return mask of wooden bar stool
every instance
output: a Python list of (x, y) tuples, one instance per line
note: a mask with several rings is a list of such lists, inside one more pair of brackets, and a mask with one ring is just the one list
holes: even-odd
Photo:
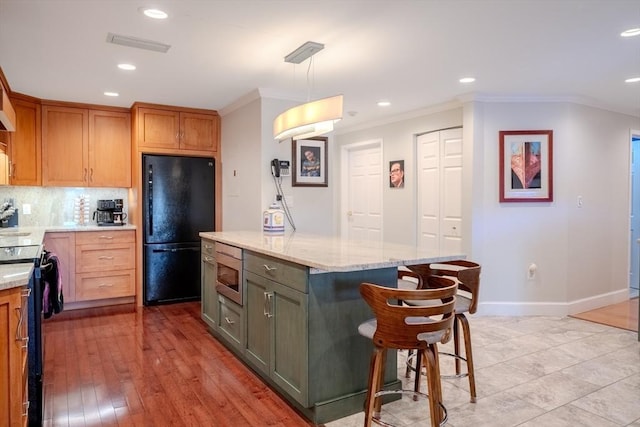
[[(441, 353), (455, 358), (456, 375), (444, 376), (442, 378), (453, 378), (468, 377), (469, 381), (471, 403), (475, 403), (477, 398), (473, 360), (470, 326), (465, 314), (468, 313), (473, 314), (477, 311), (481, 266), (475, 262), (463, 260), (454, 260), (445, 262), (407, 266), (412, 272), (421, 276), (424, 284), (427, 278), (434, 276), (448, 277), (454, 279), (458, 285), (458, 292), (455, 307), (455, 322), (453, 327), (454, 335), (454, 354), (448, 353)], [(464, 338), (465, 354), (464, 358), (460, 352), (460, 328), (462, 328)], [(415, 371), (420, 373), (420, 356), (417, 355)], [(467, 369), (465, 373), (461, 373), (461, 360), (466, 363)], [(404, 301), (408, 304), (425, 304), (420, 301)], [(419, 375), (416, 375), (416, 391), (419, 391)]]
[[(365, 405), (365, 427), (371, 426), (372, 422), (383, 425), (390, 425), (380, 419), (383, 395), (391, 393), (410, 393), (416, 396), (422, 393), (412, 390), (399, 390), (383, 391), (385, 361), (387, 349), (419, 349), (427, 372), (428, 395), (431, 424), (434, 427), (444, 424), (447, 419), (446, 409), (442, 403), (442, 392), (438, 359), (437, 342), (445, 343), (450, 339), (454, 318), (454, 310), (457, 285), (453, 280), (442, 277), (434, 276), (427, 278), (429, 289), (405, 290), (384, 287), (368, 283), (360, 284), (360, 293), (373, 311), (375, 318), (361, 324), (357, 330), (362, 336), (372, 339), (374, 347), (370, 365), (368, 390)], [(398, 305), (397, 300), (429, 301), (429, 306), (418, 306)]]

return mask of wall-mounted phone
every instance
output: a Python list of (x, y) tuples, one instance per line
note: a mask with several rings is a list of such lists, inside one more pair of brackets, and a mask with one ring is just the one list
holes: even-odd
[(273, 177), (281, 177), (290, 176), (290, 162), (283, 160), (273, 159), (271, 162), (271, 169)]

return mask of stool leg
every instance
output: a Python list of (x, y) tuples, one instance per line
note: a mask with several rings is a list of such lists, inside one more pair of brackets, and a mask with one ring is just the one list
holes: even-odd
[(423, 362), (427, 371), (427, 382), (429, 399), (429, 406), (431, 425), (433, 427), (439, 427), (442, 418), (439, 404), (440, 398), (437, 383), (440, 383), (439, 374), (437, 367), (437, 362), (436, 358), (437, 350), (430, 345), (428, 349), (423, 352)]
[(463, 314), (455, 317), (460, 321), (462, 327), (464, 336), (465, 352), (469, 382), (471, 396), (470, 400), (471, 404), (476, 402), (476, 392), (475, 379), (472, 349), (470, 327), (467, 318)]
[(408, 360), (411, 356), (413, 354), (413, 350), (409, 348), (407, 356), (407, 360), (405, 374), (405, 378), (410, 378), (410, 374), (411, 370), (410, 363)]
[[(387, 349), (381, 349), (379, 359), (379, 364), (377, 372), (378, 377), (377, 380), (377, 386), (376, 393), (384, 389), (384, 374), (386, 362)], [(378, 396), (375, 400), (375, 405), (374, 418), (379, 419), (381, 414), (381, 409), (383, 398)]]
[[(454, 352), (455, 356), (460, 356), (460, 343), (459, 326), (458, 322), (459, 318), (456, 314), (453, 324), (453, 330)], [(460, 359), (458, 357), (454, 358), (455, 362), (455, 369), (456, 375), (460, 375)]]
[(369, 375), (369, 384), (365, 404), (365, 420), (364, 427), (371, 427), (373, 418), (376, 399), (375, 395), (379, 387), (378, 382), (380, 377), (379, 374), (381, 367), (380, 363), (383, 349), (376, 347), (375, 346), (371, 357)]
[(437, 392), (437, 404), (436, 406), (439, 417), (439, 425), (444, 421), (445, 415), (444, 409), (442, 408), (441, 404), (443, 404), (443, 399), (442, 384), (440, 368), (439, 352), (438, 351), (437, 344), (432, 344), (433, 351), (434, 357), (434, 373), (435, 381), (434, 385)]
[[(424, 351), (419, 348), (416, 352), (415, 374), (414, 383), (414, 390), (417, 394), (420, 390), (420, 384), (422, 373), (422, 360)], [(414, 394), (414, 401), (418, 401), (418, 396)]]

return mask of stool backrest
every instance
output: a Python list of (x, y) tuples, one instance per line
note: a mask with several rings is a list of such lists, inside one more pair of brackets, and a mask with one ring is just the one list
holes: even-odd
[(481, 266), (475, 262), (464, 260), (453, 260), (442, 262), (407, 266), (408, 269), (420, 275), (424, 279), (431, 276), (439, 276), (454, 277), (458, 282), (458, 286), (460, 290), (471, 293), (471, 301), (469, 307), (469, 313), (473, 314), (477, 310), (480, 280)]
[[(375, 345), (386, 348), (409, 349), (425, 349), (429, 345), (424, 341), (419, 339), (418, 335), (426, 333), (442, 333), (441, 343), (449, 341), (454, 318), (455, 296), (457, 290), (457, 284), (452, 279), (441, 277), (433, 276), (428, 278), (428, 288), (413, 290), (404, 290), (380, 286), (369, 283), (361, 283), (360, 288), (360, 293), (373, 311), (377, 322), (376, 329), (373, 339)], [(428, 305), (407, 306), (397, 305), (396, 300), (416, 300), (429, 301)]]

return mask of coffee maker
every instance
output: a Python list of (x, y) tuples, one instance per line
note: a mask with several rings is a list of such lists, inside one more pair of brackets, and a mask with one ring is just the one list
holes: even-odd
[(125, 221), (127, 215), (123, 211), (123, 199), (112, 199), (108, 200), (98, 200), (97, 209), (94, 213), (93, 217), (96, 221), (98, 226), (120, 226), (125, 224), (124, 219)]

